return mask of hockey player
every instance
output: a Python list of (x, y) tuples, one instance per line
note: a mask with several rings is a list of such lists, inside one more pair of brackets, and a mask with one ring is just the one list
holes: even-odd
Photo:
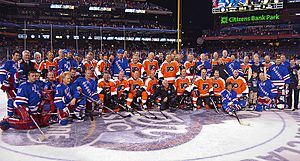
[(213, 55), (213, 57), (211, 61), (211, 65), (213, 66), (218, 65), (219, 56), (218, 52), (214, 52)]
[[(288, 70), (285, 66), (281, 64), (281, 60), (279, 55), (278, 57), (277, 55), (275, 64), (270, 67), (267, 72), (267, 76), (271, 81), (278, 89), (278, 97), (277, 104), (280, 104), (280, 106), (277, 105), (278, 108), (283, 109), (285, 106), (287, 101), (285, 101), (288, 94), (288, 87), (290, 83), (290, 75)], [(282, 108), (282, 104), (284, 105)]]
[(255, 110), (258, 111), (262, 111), (265, 109), (269, 109), (272, 102), (277, 96), (277, 89), (275, 85), (268, 79), (266, 77), (263, 73), (260, 73), (259, 76), (260, 82), (259, 80), (258, 89), (258, 94), (257, 105)]
[(13, 99), (15, 98), (16, 94), (16, 89), (18, 86), (19, 85), (18, 80), (18, 73), (19, 67), (18, 62), (20, 58), (20, 53), (17, 51), (15, 51), (12, 55), (12, 60), (8, 60), (0, 69), (0, 77), (1, 89), (7, 93), (7, 100), (8, 98), (7, 105), (7, 116), (10, 117), (13, 115)]
[(153, 95), (156, 89), (157, 84), (158, 86), (158, 81), (155, 77), (156, 70), (155, 72), (155, 70), (151, 70), (150, 73), (149, 77), (144, 81), (145, 87), (146, 87), (146, 91), (149, 97)]
[(47, 73), (47, 78), (44, 85), (43, 90), (48, 91), (46, 90), (50, 91), (54, 91), (57, 85), (58, 85), (58, 81), (57, 83), (54, 72), (51, 72), (51, 71)]
[(246, 81), (243, 77), (239, 76), (239, 72), (238, 70), (234, 70), (233, 72), (233, 76), (229, 77), (226, 81), (227, 82), (231, 82), (233, 86), (233, 90), (237, 93), (237, 97), (239, 98), (244, 94), (248, 93), (248, 87)]
[(188, 78), (186, 76), (186, 70), (184, 69), (183, 68), (180, 72), (180, 77), (179, 77), (175, 80), (175, 84), (174, 85), (176, 89), (177, 93), (177, 96), (182, 96), (186, 89), (186, 88), (190, 86), (190, 82)]
[(110, 68), (110, 64), (108, 60), (108, 56), (105, 52), (103, 55), (103, 59), (102, 59), (99, 61), (95, 70), (96, 75), (100, 78), (102, 78), (102, 77), (105, 71), (106, 72), (110, 73), (111, 72)]
[[(260, 63), (259, 56), (255, 54), (253, 57), (253, 64), (251, 66), (251, 70), (253, 72), (254, 71), (258, 73), (258, 74), (265, 71), (262, 69), (264, 68), (262, 64)], [(252, 73), (250, 72), (249, 71), (249, 75), (252, 75)]]
[(129, 84), (127, 80), (125, 79), (125, 75), (124, 71), (120, 71), (119, 76), (118, 74), (118, 79), (115, 80), (115, 82), (117, 90), (118, 96), (121, 99), (119, 100), (123, 100), (127, 98), (128, 96), (129, 91), (130, 87), (129, 89)]
[(154, 56), (155, 56), (153, 52), (151, 52), (148, 54), (148, 58), (145, 60), (143, 62), (142, 74), (144, 74), (144, 71), (147, 75), (148, 77), (149, 75), (151, 70), (155, 70), (155, 71), (159, 70), (159, 68), (158, 61), (156, 60), (154, 60)]
[(222, 102), (221, 99), (221, 93), (225, 88), (225, 83), (224, 79), (222, 79), (219, 75), (219, 70), (215, 70), (214, 72), (214, 76), (211, 78), (212, 82), (213, 92), (213, 100), (217, 103), (215, 104), (219, 107), (221, 107)]
[(156, 90), (159, 92), (155, 92), (154, 97), (157, 98), (159, 97), (161, 101), (160, 102), (161, 105), (160, 110), (164, 110), (169, 109), (172, 111), (176, 108), (177, 103), (176, 90), (174, 86), (169, 84), (167, 80), (163, 80), (162, 85)]
[(119, 49), (117, 53), (118, 53), (118, 57), (114, 59), (114, 62), (113, 60), (111, 67), (112, 65), (112, 74), (114, 79), (117, 79), (120, 72), (121, 71), (125, 72), (125, 74), (128, 78), (130, 75), (130, 70), (128, 62), (128, 60), (124, 58), (123, 57), (124, 50), (123, 49)]
[(130, 74), (131, 72), (130, 76), (133, 77), (135, 71), (138, 71), (139, 73), (139, 77), (141, 77), (141, 72), (143, 64), (142, 66), (142, 64), (137, 61), (139, 61), (139, 57), (137, 55), (133, 55), (132, 60), (131, 64), (130, 62), (129, 64), (130, 70)]
[(40, 52), (35, 52), (34, 55), (34, 60), (30, 60), (34, 63), (34, 66), (35, 70), (38, 70), (40, 65), (42, 61), (41, 56), (42, 56)]
[(209, 108), (210, 104), (211, 101), (209, 100), (210, 94), (213, 90), (212, 86), (212, 82), (211, 80), (207, 75), (206, 69), (202, 69), (201, 72), (201, 76), (197, 79), (196, 80), (194, 84), (196, 87), (199, 93), (199, 97), (197, 100), (197, 93), (196, 91), (193, 99), (194, 106), (195, 104), (199, 109), (198, 105), (200, 105), (202, 107)]
[(255, 70), (254, 72), (253, 70), (251, 78), (248, 80), (249, 94), (249, 99), (248, 101), (251, 111), (253, 108), (254, 110), (257, 103), (258, 86), (259, 81), (258, 74)]
[(54, 55), (50, 50), (47, 54), (47, 60), (42, 61), (38, 69), (38, 71), (42, 73), (42, 77), (45, 78), (47, 74), (47, 72), (53, 72), (56, 79), (57, 75), (57, 72), (58, 66), (56, 61), (54, 61)]
[(76, 62), (73, 57), (73, 55), (71, 51), (68, 50), (64, 52), (68, 52), (67, 53), (66, 57), (61, 59), (60, 61), (59, 59), (58, 66), (58, 75), (61, 75), (63, 72), (70, 71), (71, 68), (78, 68), (78, 64)]
[(184, 64), (184, 68), (186, 69), (187, 77), (190, 81), (193, 77), (193, 75), (196, 73), (192, 73), (190, 69), (192, 68), (190, 67), (195, 67), (196, 63), (194, 60), (194, 55), (192, 54), (188, 54), (187, 59), (187, 60)]
[(117, 100), (117, 91), (115, 83), (110, 79), (110, 76), (108, 72), (104, 72), (103, 77), (103, 78), (99, 80), (98, 87), (99, 99), (100, 97), (101, 103), (102, 101), (104, 105), (108, 107), (114, 108), (115, 105), (114, 104), (112, 100)]
[(227, 50), (223, 50), (222, 53), (221, 61), (222, 60), (226, 65), (229, 61), (230, 63), (231, 58), (230, 60), (230, 57), (228, 57), (228, 53)]
[(131, 108), (132, 106), (134, 107), (138, 107), (142, 106), (143, 109), (147, 108), (146, 103), (148, 96), (147, 92), (146, 92), (144, 84), (142, 80), (138, 77), (139, 73), (140, 72), (136, 71), (134, 73), (134, 77), (133, 77), (129, 79), (128, 80), (129, 87), (130, 89), (128, 94), (128, 98), (126, 100), (127, 106)]
[(266, 75), (267, 70), (268, 72), (269, 67), (271, 67), (274, 63), (275, 62), (271, 62), (269, 54), (268, 56), (267, 54), (264, 58), (264, 63), (263, 61), (262, 65), (264, 68), (264, 72)]
[(196, 63), (197, 68), (200, 72), (201, 69), (206, 69), (208, 77), (209, 76), (210, 76), (212, 68), (211, 65), (210, 61), (209, 61), (204, 53), (203, 52), (200, 56), (201, 61), (200, 59), (200, 61)]
[(159, 78), (164, 78), (164, 80), (167, 80), (170, 84), (174, 84), (175, 82), (176, 77), (179, 76), (180, 73), (179, 68), (175, 62), (171, 60), (171, 55), (167, 55), (166, 58), (165, 62), (161, 65), (160, 71), (158, 75)]
[(58, 52), (58, 57), (56, 57), (52, 60), (58, 64), (59, 61), (65, 57), (65, 53), (66, 55), (68, 51), (66, 48), (66, 50), (62, 49), (59, 49)]
[(59, 123), (62, 125), (67, 125), (68, 123), (68, 118), (70, 114), (69, 109), (70, 106), (75, 106), (76, 104), (76, 100), (77, 102), (80, 97), (80, 95), (77, 89), (71, 88), (71, 73), (69, 72), (64, 72), (62, 75), (62, 83), (58, 85), (57, 86), (55, 91), (56, 91), (54, 99), (55, 106), (57, 107), (58, 115), (59, 119)]
[(230, 62), (229, 62), (226, 64), (227, 70), (229, 76), (233, 76), (233, 72), (234, 70), (238, 70), (240, 76), (242, 76), (242, 74), (243, 76), (242, 69), (239, 62), (237, 61), (236, 60), (236, 59), (234, 54), (232, 54), (230, 58)]
[(37, 113), (39, 109), (41, 109), (40, 105), (41, 97), (41, 89), (34, 83), (36, 80), (36, 71), (29, 71), (27, 81), (22, 83), (19, 87), (17, 93), (15, 101), (15, 108), (16, 106), (15, 113), (16, 117), (11, 117), (3, 119), (4, 120), (0, 122), (0, 127), (2, 130), (6, 130), (9, 128), (14, 128), (20, 130), (25, 130), (37, 128), (32, 119), (32, 118), (41, 126), (49, 126), (47, 117), (45, 118)]
[[(93, 111), (94, 109), (92, 106), (92, 101), (88, 99), (90, 98), (98, 102), (97, 105), (101, 105), (101, 101), (99, 99), (97, 92), (97, 83), (92, 79), (93, 71), (89, 69), (86, 69), (85, 72), (85, 77), (80, 77), (76, 79), (72, 85), (72, 88), (76, 88), (78, 90), (83, 94), (80, 99), (81, 99), (74, 111), (75, 115), (78, 119), (78, 120), (83, 121), (83, 119), (85, 115), (85, 111)], [(98, 107), (96, 107), (95, 110), (98, 110)]]
[(94, 53), (90, 52), (87, 53), (89, 54), (87, 54), (85, 59), (83, 61), (82, 59), (83, 70), (84, 72), (89, 69), (90, 70), (92, 71), (92, 79), (96, 80), (95, 79), (95, 69), (97, 66), (97, 62), (98, 64), (97, 60), (94, 59)]
[(243, 76), (244, 79), (245, 77), (245, 80), (249, 80), (250, 79), (249, 76), (249, 68), (251, 71), (251, 64), (249, 62), (249, 57), (247, 56), (244, 57), (244, 62), (240, 65), (242, 70)]
[(233, 84), (230, 82), (226, 82), (226, 89), (222, 91), (221, 95), (222, 99), (222, 106), (223, 110), (227, 112), (230, 115), (234, 114), (231, 112), (237, 111), (241, 109), (241, 106), (238, 100), (236, 92), (233, 90), (232, 89)]
[(30, 61), (30, 52), (27, 50), (26, 50), (22, 52), (22, 58), (19, 63), (20, 63), (20, 65), (19, 78), (21, 83), (27, 81), (28, 72), (31, 71), (35, 70), (34, 65), (34, 63)]

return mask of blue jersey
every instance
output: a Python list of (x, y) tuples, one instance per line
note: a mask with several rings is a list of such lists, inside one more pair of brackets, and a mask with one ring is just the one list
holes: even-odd
[(56, 85), (56, 91), (54, 99), (55, 106), (60, 110), (63, 110), (65, 108), (65, 104), (69, 104), (73, 98), (77, 99), (81, 96), (80, 95), (77, 90), (77, 89), (72, 88), (71, 89), (72, 85), (64, 85), (63, 83)]
[(4, 80), (9, 80), (13, 81), (15, 88), (16, 88), (18, 84), (17, 79), (18, 81), (18, 72), (19, 68), (18, 66), (18, 62), (16, 62), (12, 60), (8, 60), (4, 65), (0, 67), (0, 83), (2, 84)]
[(78, 77), (80, 78), (77, 78), (74, 82), (72, 86), (74, 87), (71, 87), (77, 89), (78, 86), (81, 87), (83, 94), (87, 96), (91, 97), (95, 100), (98, 100), (97, 87), (97, 83), (92, 79), (89, 80), (89, 82), (86, 78), (82, 77)]
[(34, 83), (26, 82), (22, 82), (24, 83), (21, 83), (17, 91), (16, 99), (15, 100), (15, 104), (17, 107), (20, 106), (27, 106), (30, 110), (32, 112), (36, 112), (42, 96), (41, 92), (41, 88), (37, 85)]
[(275, 85), (268, 79), (264, 81), (260, 81), (258, 85), (259, 89), (258, 90), (258, 96), (261, 97), (268, 97), (272, 99), (276, 97), (277, 95), (277, 89)]
[(119, 60), (118, 58), (115, 58), (113, 62), (112, 63), (111, 67), (112, 73), (114, 77), (117, 77), (120, 71), (124, 71), (127, 77), (128, 76), (129, 78), (130, 74), (130, 70), (129, 66), (128, 61), (127, 59), (123, 58)]
[(61, 59), (58, 63), (58, 75), (59, 75), (66, 71), (70, 71), (71, 68), (77, 68), (78, 66), (77, 62), (73, 59), (68, 59), (65, 58)]
[(227, 71), (229, 76), (233, 76), (233, 72), (234, 70), (238, 70), (239, 72), (239, 76), (243, 76), (242, 68), (241, 67), (239, 62), (237, 61), (233, 61), (235, 62), (228, 62), (226, 65)]
[[(208, 74), (211, 74), (212, 67), (210, 62), (211, 61), (207, 60), (203, 62), (201, 61), (197, 62), (196, 65), (199, 70), (203, 69), (204, 67), (206, 69)], [(199, 74), (200, 76), (200, 73)]]
[(43, 90), (55, 90), (57, 85), (58, 85), (58, 82), (54, 81), (53, 83), (49, 81), (47, 81), (44, 83)]
[(40, 87), (42, 90), (45, 84), (45, 82), (41, 80), (36, 80), (34, 83)]
[(286, 84), (290, 84), (290, 75), (288, 69), (283, 65), (282, 64), (278, 65), (275, 64), (273, 65), (268, 69), (267, 74), (268, 78), (273, 82), (274, 82), (278, 83), (274, 85), (280, 85), (285, 83)]
[(221, 94), (222, 100), (222, 104), (226, 104), (226, 105), (231, 102), (238, 103), (237, 93), (234, 91), (233, 90), (229, 91), (226, 89), (222, 91)]

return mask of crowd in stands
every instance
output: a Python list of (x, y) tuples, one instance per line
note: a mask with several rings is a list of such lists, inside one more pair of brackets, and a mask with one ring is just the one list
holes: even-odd
[(219, 30), (210, 30), (207, 35), (208, 36), (239, 36), (237, 35), (246, 36), (260, 36), (273, 35), (292, 34), (298, 34), (300, 29), (299, 25), (285, 24), (281, 24), (275, 25), (277, 24), (273, 24), (269, 25), (265, 25), (245, 26), (241, 26), (225, 27)]

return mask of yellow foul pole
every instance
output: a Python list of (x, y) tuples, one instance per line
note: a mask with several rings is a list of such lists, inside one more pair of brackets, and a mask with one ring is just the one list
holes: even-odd
[(178, 12), (177, 17), (177, 50), (179, 54), (181, 47), (181, 0), (178, 0), (178, 5), (177, 14)]

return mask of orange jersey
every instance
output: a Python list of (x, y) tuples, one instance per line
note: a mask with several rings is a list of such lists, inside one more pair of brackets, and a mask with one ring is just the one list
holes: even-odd
[(145, 84), (146, 90), (148, 94), (152, 94), (153, 95), (155, 91), (154, 89), (155, 89), (158, 84), (158, 80), (156, 78), (152, 79), (151, 78), (147, 78), (144, 83)]
[(214, 65), (218, 65), (218, 60), (212, 59), (211, 61), (211, 65), (214, 66)]
[(148, 77), (149, 75), (151, 70), (158, 70), (159, 68), (158, 61), (156, 60), (151, 61), (147, 59), (143, 61), (143, 69), (142, 73), (143, 72), (145, 71), (147, 74)]
[(107, 72), (111, 73), (110, 72), (110, 63), (108, 61), (100, 60), (97, 64), (95, 70), (96, 74), (99, 75), (102, 73)]
[(134, 74), (134, 71), (139, 71), (139, 78), (141, 76), (141, 72), (143, 65), (140, 63), (135, 63), (137, 64), (133, 63), (129, 63), (130, 71), (131, 74), (130, 74), (132, 78)]
[(118, 80), (120, 79), (116, 80), (115, 81), (116, 86), (118, 95), (119, 98), (120, 96), (123, 92), (124, 90), (129, 91), (129, 86), (128, 81), (124, 79), (122, 80)]
[(245, 92), (247, 89), (247, 85), (245, 79), (243, 77), (237, 76), (239, 77), (235, 79), (232, 75), (231, 77), (227, 78), (226, 82), (231, 82), (232, 84), (232, 89), (236, 92), (238, 97), (240, 97), (244, 91)]
[(182, 78), (180, 77), (176, 79), (175, 82), (174, 86), (176, 87), (177, 95), (182, 95), (187, 87), (190, 85), (190, 82), (188, 78)]
[(179, 75), (179, 68), (177, 64), (178, 63), (173, 62), (169, 63), (165, 61), (161, 66), (160, 71), (160, 76), (164, 78), (164, 80), (167, 80), (169, 84), (170, 83), (175, 83), (176, 75)]
[(54, 72), (55, 78), (57, 75), (58, 66), (57, 62), (54, 61), (52, 62), (48, 60), (41, 62), (39, 67), (38, 70), (39, 71), (44, 71), (42, 70), (47, 69), (49, 71), (50, 71)]
[(262, 64), (265, 68), (266, 66), (267, 71), (268, 69), (268, 68), (274, 64), (273, 62), (268, 62), (270, 63), (263, 62)]
[(202, 79), (204, 78), (200, 77), (194, 82), (196, 83), (194, 83), (196, 87), (197, 87), (200, 94), (200, 97), (204, 97), (209, 96), (209, 92), (213, 90), (212, 87), (212, 83), (211, 79), (207, 77), (208, 78)]
[(110, 80), (108, 82), (104, 81), (103, 77), (102, 79), (100, 79), (98, 84), (98, 88), (100, 88), (100, 91), (107, 89), (109, 89), (109, 90), (111, 93), (111, 95), (116, 95), (117, 93), (116, 86), (114, 82)]
[(89, 69), (93, 71), (94, 71), (97, 66), (98, 61), (97, 63), (97, 61), (93, 59), (92, 61), (89, 61), (85, 59), (81, 61), (83, 62), (82, 63), (83, 65), (85, 70), (88, 69)]
[(30, 61), (34, 63), (34, 67), (37, 71), (39, 68), (39, 67), (42, 62), (38, 63), (34, 60)]
[(137, 89), (142, 89), (140, 88), (144, 87), (144, 83), (143, 83), (142, 79), (139, 78), (135, 80), (136, 79), (131, 78), (129, 79), (128, 80), (129, 87), (130, 89), (130, 93), (132, 93), (134, 97), (136, 94)]
[(225, 57), (227, 58), (222, 57), (221, 60), (226, 63), (230, 62), (231, 61), (230, 57)]
[(225, 89), (225, 83), (224, 79), (223, 79), (220, 77), (216, 79), (215, 78), (211, 78), (212, 82), (213, 91), (215, 96), (221, 96), (221, 92)]
[(248, 73), (248, 71), (251, 66), (252, 65), (248, 63), (248, 64), (241, 63), (240, 65), (244, 74), (247, 75)]
[(191, 66), (195, 66), (196, 64), (196, 62), (195, 61), (191, 62), (187, 61), (184, 63), (185, 70), (186, 69), (188, 77), (189, 76), (193, 75), (191, 74), (190, 73), (190, 68)]

